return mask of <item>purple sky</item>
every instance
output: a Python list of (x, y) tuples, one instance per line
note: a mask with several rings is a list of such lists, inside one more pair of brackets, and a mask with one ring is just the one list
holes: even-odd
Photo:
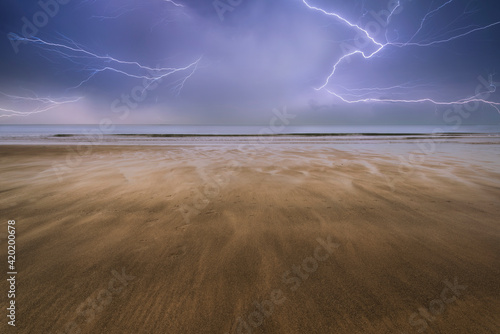
[[(293, 124), (450, 124), (458, 117), (466, 124), (500, 124), (498, 98), (497, 87), (500, 53), (500, 5), (495, 1), (402, 0), (398, 2), (385, 0), (328, 1), (322, 0), (241, 0), (201, 1), (119, 0), (87, 1), (49, 0), (40, 2), (7, 0), (1, 4), (2, 28), (0, 59), (0, 124), (98, 123), (103, 119), (111, 119), (114, 123), (165, 124), (229, 124), (240, 125), (267, 124), (273, 116), (272, 110), (285, 108), (295, 116)], [(329, 78), (337, 61), (335, 73)]]

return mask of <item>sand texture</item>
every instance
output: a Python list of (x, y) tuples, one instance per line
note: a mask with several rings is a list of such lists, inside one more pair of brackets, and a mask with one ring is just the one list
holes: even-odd
[(8, 286), (4, 278), (0, 284), (2, 299), (1, 333), (315, 333), (500, 333), (500, 169), (498, 145), (450, 143), (413, 165), (401, 164), (398, 155), (409, 157), (416, 144), (398, 144), (397, 151), (376, 142), (367, 148), (346, 145), (302, 144), (251, 145), (243, 149), (236, 144), (133, 146), (99, 146), (77, 155), (74, 147), (37, 145), (0, 146), (1, 261), (6, 262), (7, 219), (16, 219), (18, 279), (16, 329), (7, 326), (4, 308)]

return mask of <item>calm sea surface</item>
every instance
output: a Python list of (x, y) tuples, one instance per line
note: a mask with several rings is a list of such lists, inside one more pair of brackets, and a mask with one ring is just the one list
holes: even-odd
[(203, 126), (181, 125), (114, 125), (112, 130), (102, 129), (97, 125), (0, 125), (0, 137), (4, 138), (21, 136), (26, 137), (35, 136), (33, 137), (60, 135), (83, 135), (89, 132), (114, 135), (124, 134), (131, 135), (242, 135), (277, 134), (430, 134), (436, 132), (443, 133), (500, 133), (500, 125), (486, 126), (482, 125), (474, 126), (462, 126), (458, 127), (446, 126), (327, 126), (290, 126), (282, 128), (273, 128), (269, 126)]

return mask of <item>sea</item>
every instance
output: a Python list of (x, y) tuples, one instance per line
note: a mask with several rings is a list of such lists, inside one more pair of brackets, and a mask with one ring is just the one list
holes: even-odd
[(482, 144), (492, 144), (491, 149), (498, 149), (500, 142), (500, 126), (463, 126), (459, 127), (427, 126), (322, 126), (293, 126), (283, 127), (261, 126), (212, 126), (174, 125), (115, 125), (110, 128), (97, 125), (0, 125), (0, 145), (119, 145), (162, 146), (178, 145), (195, 146), (246, 145), (251, 144), (258, 147), (265, 145), (293, 144), (312, 145), (351, 145), (354, 150), (376, 143), (380, 150), (381, 144), (390, 144), (389, 149), (394, 150), (398, 145), (403, 148), (416, 143), (426, 141), (445, 143)]
[(275, 127), (262, 125), (246, 126), (206, 125), (113, 125), (109, 128), (102, 126), (89, 124), (85, 125), (0, 125), (0, 138), (5, 139), (12, 137), (39, 137), (73, 135), (84, 135), (90, 133), (99, 133), (103, 135), (146, 135), (167, 136), (184, 135), (193, 136), (197, 135), (206, 136), (249, 135), (247, 136), (268, 135), (343, 135), (422, 134), (444, 133), (467, 134), (500, 134), (500, 125), (467, 125), (461, 126), (423, 125), (412, 126), (404, 125), (358, 125), (354, 126), (338, 125), (310, 125)]

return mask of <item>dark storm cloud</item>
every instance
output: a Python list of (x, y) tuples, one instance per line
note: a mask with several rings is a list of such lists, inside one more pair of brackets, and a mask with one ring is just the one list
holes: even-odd
[[(85, 97), (73, 110), (66, 104), (64, 121), (74, 112), (76, 121), (83, 119), (96, 121), (126, 104), (124, 97), (137, 93), (137, 87), (144, 86), (143, 80), (108, 71), (100, 72), (88, 80), (92, 70), (113, 64), (75, 54), (71, 57), (63, 56), (55, 49), (8, 39), (10, 33), (21, 35), (27, 33), (49, 42), (77, 46), (96, 54), (139, 63), (149, 67), (183, 67), (202, 57), (198, 67), (179, 92), (178, 86), (189, 72), (176, 74), (147, 89), (139, 101), (134, 101), (127, 122), (174, 122), (251, 124), (268, 122), (272, 109), (285, 105), (301, 115), (295, 121), (309, 124), (314, 123), (425, 123), (442, 122), (441, 107), (426, 103), (416, 105), (381, 103), (345, 104), (334, 96), (313, 89), (323, 84), (337, 59), (354, 48), (371, 53), (377, 48), (373, 43), (358, 40), (357, 30), (336, 19), (308, 9), (300, 0), (182, 1), (147, 1), (116, 0), (104, 1), (49, 0), (20, 2), (9, 0), (3, 2), (1, 13), (1, 66), (0, 91), (11, 95), (64, 97), (79, 96)], [(500, 25), (449, 42), (427, 47), (388, 47), (371, 59), (355, 56), (339, 66), (335, 76), (325, 88), (336, 92), (361, 96), (363, 88), (404, 86), (396, 89), (372, 91), (368, 96), (380, 99), (417, 99), (429, 97), (441, 101), (455, 101), (475, 94), (479, 75), (489, 81), (489, 75), (498, 70)], [(429, 11), (446, 2), (420, 1), (402, 1), (400, 10), (385, 24), (388, 12), (394, 8), (394, 1), (310, 1), (327, 11), (334, 11), (354, 23), (368, 30), (379, 43), (408, 41), (419, 27), (423, 18)], [(429, 17), (415, 41), (426, 42), (450, 37), (500, 20), (495, 1), (457, 1)], [(48, 113), (24, 118), (8, 118), (8, 122), (58, 122), (57, 114)], [(481, 106), (482, 114), (476, 120), (499, 123), (499, 115), (491, 106)], [(0, 96), (0, 107), (10, 104)]]

